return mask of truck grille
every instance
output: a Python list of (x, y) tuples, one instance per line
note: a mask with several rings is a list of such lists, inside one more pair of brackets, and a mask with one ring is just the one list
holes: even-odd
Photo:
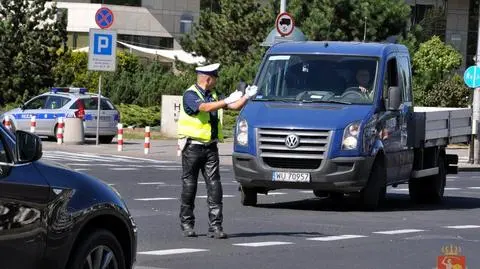
[[(319, 168), (327, 150), (330, 134), (329, 130), (298, 130), (262, 128), (258, 130), (258, 147), (260, 156), (265, 164), (273, 168), (308, 169), (315, 169)], [(291, 147), (287, 147), (287, 138), (291, 135), (295, 135), (298, 139), (298, 144)], [(294, 137), (289, 137), (294, 139)]]

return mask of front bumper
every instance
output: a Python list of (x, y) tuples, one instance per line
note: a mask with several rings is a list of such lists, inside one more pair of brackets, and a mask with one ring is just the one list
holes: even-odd
[[(323, 160), (319, 168), (314, 170), (272, 168), (263, 163), (261, 159), (248, 154), (238, 153), (234, 152), (232, 155), (235, 180), (239, 182), (243, 187), (257, 188), (265, 190), (284, 189), (307, 189), (323, 191), (344, 192), (352, 192), (361, 190), (366, 184), (374, 161), (374, 157), (345, 157)], [(272, 174), (274, 171), (283, 172), (295, 172), (310, 173), (311, 180), (307, 183), (299, 182), (286, 182), (272, 181)]]

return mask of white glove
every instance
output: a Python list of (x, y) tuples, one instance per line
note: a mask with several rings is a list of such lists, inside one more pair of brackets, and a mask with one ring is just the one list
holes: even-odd
[(248, 86), (245, 91), (245, 94), (248, 98), (249, 99), (256, 95), (258, 91), (258, 87), (254, 85), (250, 86)]
[(224, 100), (226, 104), (230, 104), (235, 102), (241, 99), (242, 95), (242, 92), (237, 90), (238, 91), (236, 91), (231, 94), (226, 98)]

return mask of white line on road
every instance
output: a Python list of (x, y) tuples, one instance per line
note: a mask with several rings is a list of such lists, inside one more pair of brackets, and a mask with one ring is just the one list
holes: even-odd
[(480, 187), (468, 187), (468, 189), (476, 190), (480, 190)]
[(320, 237), (308, 238), (305, 240), (320, 241), (332, 241), (348, 239), (363, 238), (368, 236), (358, 235), (341, 235), (339, 236), (330, 236)]
[(181, 170), (181, 168), (176, 168), (167, 167), (163, 168), (156, 168), (156, 170), (165, 171), (174, 171)]
[(299, 193), (313, 194), (313, 191), (311, 190), (303, 190), (298, 192), (301, 192)]
[(140, 201), (160, 201), (171, 200), (175, 200), (178, 198), (164, 197), (159, 197), (155, 198), (141, 198), (135, 199), (133, 200)]
[(445, 190), (461, 190), (461, 188), (445, 188)]
[(89, 171), (92, 169), (84, 169), (78, 168), (80, 169), (73, 169), (76, 171), (80, 171), (78, 172), (83, 171)]
[(138, 254), (149, 255), (158, 255), (156, 256), (165, 255), (180, 254), (191, 253), (207, 251), (210, 251), (207, 249), (193, 249), (185, 248), (181, 248), (179, 249), (175, 249), (159, 250), (142, 252), (138, 252)]
[(407, 188), (392, 188), (389, 190), (396, 191), (409, 191), (409, 189)]
[(236, 246), (254, 247), (274, 246), (279, 245), (284, 245), (295, 244), (291, 242), (284, 242), (272, 241), (270, 242), (262, 242), (248, 243), (244, 243), (232, 244)]
[(288, 193), (280, 192), (270, 192), (266, 195), (264, 196), (273, 195), (285, 195)]
[(480, 228), (480, 225), (458, 225), (456, 226), (444, 226), (444, 228), (455, 229), (467, 229)]
[(378, 234), (385, 234), (389, 235), (400, 234), (411, 233), (424, 231), (425, 230), (411, 229), (400, 229), (400, 230), (382, 231), (377, 232), (373, 232), (373, 233)]
[(120, 167), (116, 168), (109, 168), (110, 170), (119, 171), (129, 171), (138, 170), (138, 168), (123, 167)]
[[(235, 195), (223, 195), (223, 198), (231, 198), (235, 197)], [(201, 195), (203, 196), (197, 196), (197, 198), (201, 198), (205, 199), (208, 197), (205, 195)]]
[(141, 185), (163, 185), (166, 183), (162, 182), (141, 182), (137, 184)]

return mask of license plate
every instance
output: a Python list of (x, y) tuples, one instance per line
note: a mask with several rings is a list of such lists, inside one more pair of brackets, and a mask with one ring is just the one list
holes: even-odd
[(310, 174), (308, 173), (300, 173), (282, 172), (273, 172), (272, 179), (272, 181), (292, 182), (301, 182), (306, 183), (310, 182)]

